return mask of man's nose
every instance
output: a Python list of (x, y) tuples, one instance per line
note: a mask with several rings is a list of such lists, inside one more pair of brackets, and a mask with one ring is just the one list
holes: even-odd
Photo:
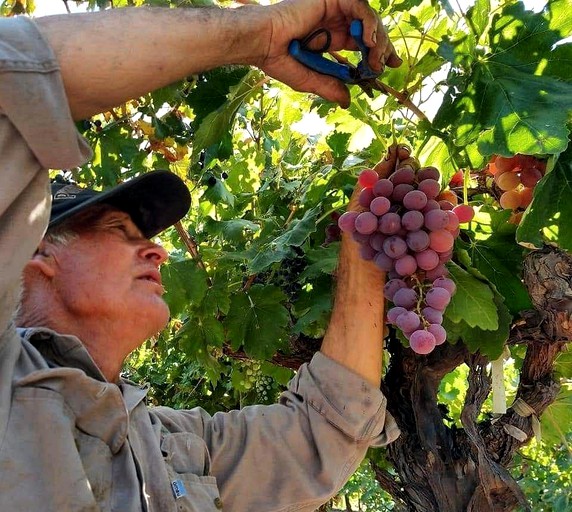
[(168, 252), (159, 244), (149, 241), (148, 241), (147, 245), (141, 249), (140, 256), (146, 260), (151, 261), (158, 267), (167, 260), (168, 260), (169, 256)]

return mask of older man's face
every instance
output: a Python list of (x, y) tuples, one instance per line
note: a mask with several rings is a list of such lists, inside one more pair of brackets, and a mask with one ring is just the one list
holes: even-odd
[(162, 298), (164, 292), (158, 267), (169, 257), (166, 251), (160, 246), (144, 238), (140, 231), (125, 212), (111, 211), (104, 214), (96, 226), (83, 233), (77, 238), (57, 250), (57, 271), (52, 282), (54, 289), (66, 310), (78, 319), (89, 317), (103, 322), (123, 322), (130, 333), (141, 333), (141, 342), (164, 327), (169, 317), (168, 307)]

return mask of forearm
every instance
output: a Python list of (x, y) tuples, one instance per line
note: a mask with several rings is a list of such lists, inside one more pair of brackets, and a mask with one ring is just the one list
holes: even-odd
[(129, 8), (73, 15), (49, 16), (35, 21), (53, 49), (59, 62), (72, 114), (75, 119), (85, 118), (192, 74), (228, 64), (255, 64), (262, 59), (270, 38), (268, 22), (263, 22), (262, 8), (249, 6), (236, 9), (198, 8), (180, 9), (144, 8)]
[(329, 357), (360, 375), (375, 386), (379, 386), (381, 378), (384, 305), (383, 289), (385, 274), (370, 261), (366, 261), (361, 258), (358, 244), (348, 235), (344, 233), (342, 243), (338, 268), (335, 301), (330, 323), (322, 344), (321, 351)]
[[(339, 263), (334, 307), (329, 326), (320, 351), (357, 373), (377, 387), (380, 383), (382, 364), (382, 349), (384, 325), (384, 300), (383, 287), (385, 283), (385, 274), (371, 261), (364, 261), (359, 252), (359, 244), (352, 239), (351, 235), (343, 233)], [(374, 167), (381, 179), (387, 177), (395, 170), (399, 149), (398, 145), (393, 145), (388, 148), (387, 156)], [(348, 210), (361, 210), (358, 201), (360, 188), (358, 185), (348, 205)]]
[(84, 118), (187, 76), (224, 65), (240, 64), (257, 66), (269, 75), (300, 91), (311, 92), (344, 105), (349, 105), (350, 96), (346, 85), (335, 78), (312, 71), (288, 55), (287, 47), (293, 39), (303, 38), (317, 29), (327, 29), (331, 35), (330, 51), (353, 49), (355, 44), (349, 33), (349, 22), (354, 19), (362, 20), (364, 29), (364, 42), (369, 48), (369, 63), (372, 69), (381, 72), (383, 64), (396, 68), (400, 62), (375, 11), (364, 0), (286, 0), (268, 6), (250, 5), (237, 8), (121, 8), (101, 12), (38, 18), (36, 23), (55, 52), (60, 65), (72, 113), (75, 119)]

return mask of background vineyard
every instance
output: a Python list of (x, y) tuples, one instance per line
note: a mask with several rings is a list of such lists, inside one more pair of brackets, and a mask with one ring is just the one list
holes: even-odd
[[(333, 225), (346, 205), (360, 170), (375, 164), (393, 142), (408, 145), (422, 164), (439, 167), (445, 185), (462, 170), (462, 179), (453, 184), (459, 199), (476, 206), (476, 219), (464, 227), (457, 243), (452, 273), (460, 288), (447, 316), (451, 350), (464, 345), (486, 363), (507, 354), (503, 377), (509, 406), (517, 391), (527, 344), (510, 337), (534, 307), (521, 275), (524, 256), (545, 244), (568, 253), (572, 248), (572, 151), (569, 146), (572, 105), (572, 44), (565, 39), (572, 34), (571, 0), (534, 1), (477, 0), (471, 6), (448, 0), (371, 0), (384, 19), (404, 64), (399, 69), (387, 69), (381, 78), (387, 93), (368, 98), (359, 88), (352, 88), (352, 105), (345, 111), (323, 100), (293, 91), (252, 68), (231, 67), (200, 74), (77, 124), (96, 152), (92, 163), (64, 173), (79, 182), (99, 187), (154, 169), (170, 169), (186, 180), (194, 201), (185, 221), (161, 236), (172, 257), (162, 270), (172, 317), (169, 326), (132, 356), (125, 369), (126, 377), (150, 383), (153, 403), (178, 407), (200, 406), (212, 411), (274, 401), (297, 367), (318, 348), (330, 314), (333, 278), (339, 245)], [(561, 390), (541, 419), (541, 435), (517, 453), (508, 466), (536, 512), (571, 510), (572, 368), (570, 353), (563, 349), (553, 368)], [(491, 156), (534, 155), (546, 162), (547, 172), (519, 224), (509, 222), (514, 212), (499, 207), (500, 192), (486, 172)], [(379, 484), (389, 476), (399, 483), (400, 473), (384, 451), (374, 450), (332, 505), (345, 510), (424, 510), (385, 492)], [(447, 429), (462, 428), (461, 418), (471, 369), (460, 359), (439, 383), (438, 403)], [(92, 10), (144, 5), (187, 6), (215, 5), (210, 1), (128, 0), (61, 2), (61, 13), (68, 8)], [(7, 0), (0, 2), (1, 15), (34, 14), (34, 1)], [(393, 331), (388, 333), (386, 366), (404, 349)], [(493, 419), (492, 399), (488, 395), (476, 419), (485, 423)], [(420, 357), (415, 365), (431, 364)], [(558, 339), (569, 339), (565, 328)]]

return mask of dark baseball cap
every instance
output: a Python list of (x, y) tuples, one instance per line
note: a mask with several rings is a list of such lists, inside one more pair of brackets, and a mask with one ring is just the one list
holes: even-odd
[(177, 175), (168, 171), (154, 171), (139, 176), (109, 189), (101, 191), (81, 187), (74, 183), (56, 180), (51, 183), (52, 205), (49, 227), (56, 226), (65, 220), (91, 206), (101, 204), (107, 204), (127, 213), (146, 238), (150, 238), (179, 221), (187, 212), (190, 206), (191, 198), (187, 187)]

